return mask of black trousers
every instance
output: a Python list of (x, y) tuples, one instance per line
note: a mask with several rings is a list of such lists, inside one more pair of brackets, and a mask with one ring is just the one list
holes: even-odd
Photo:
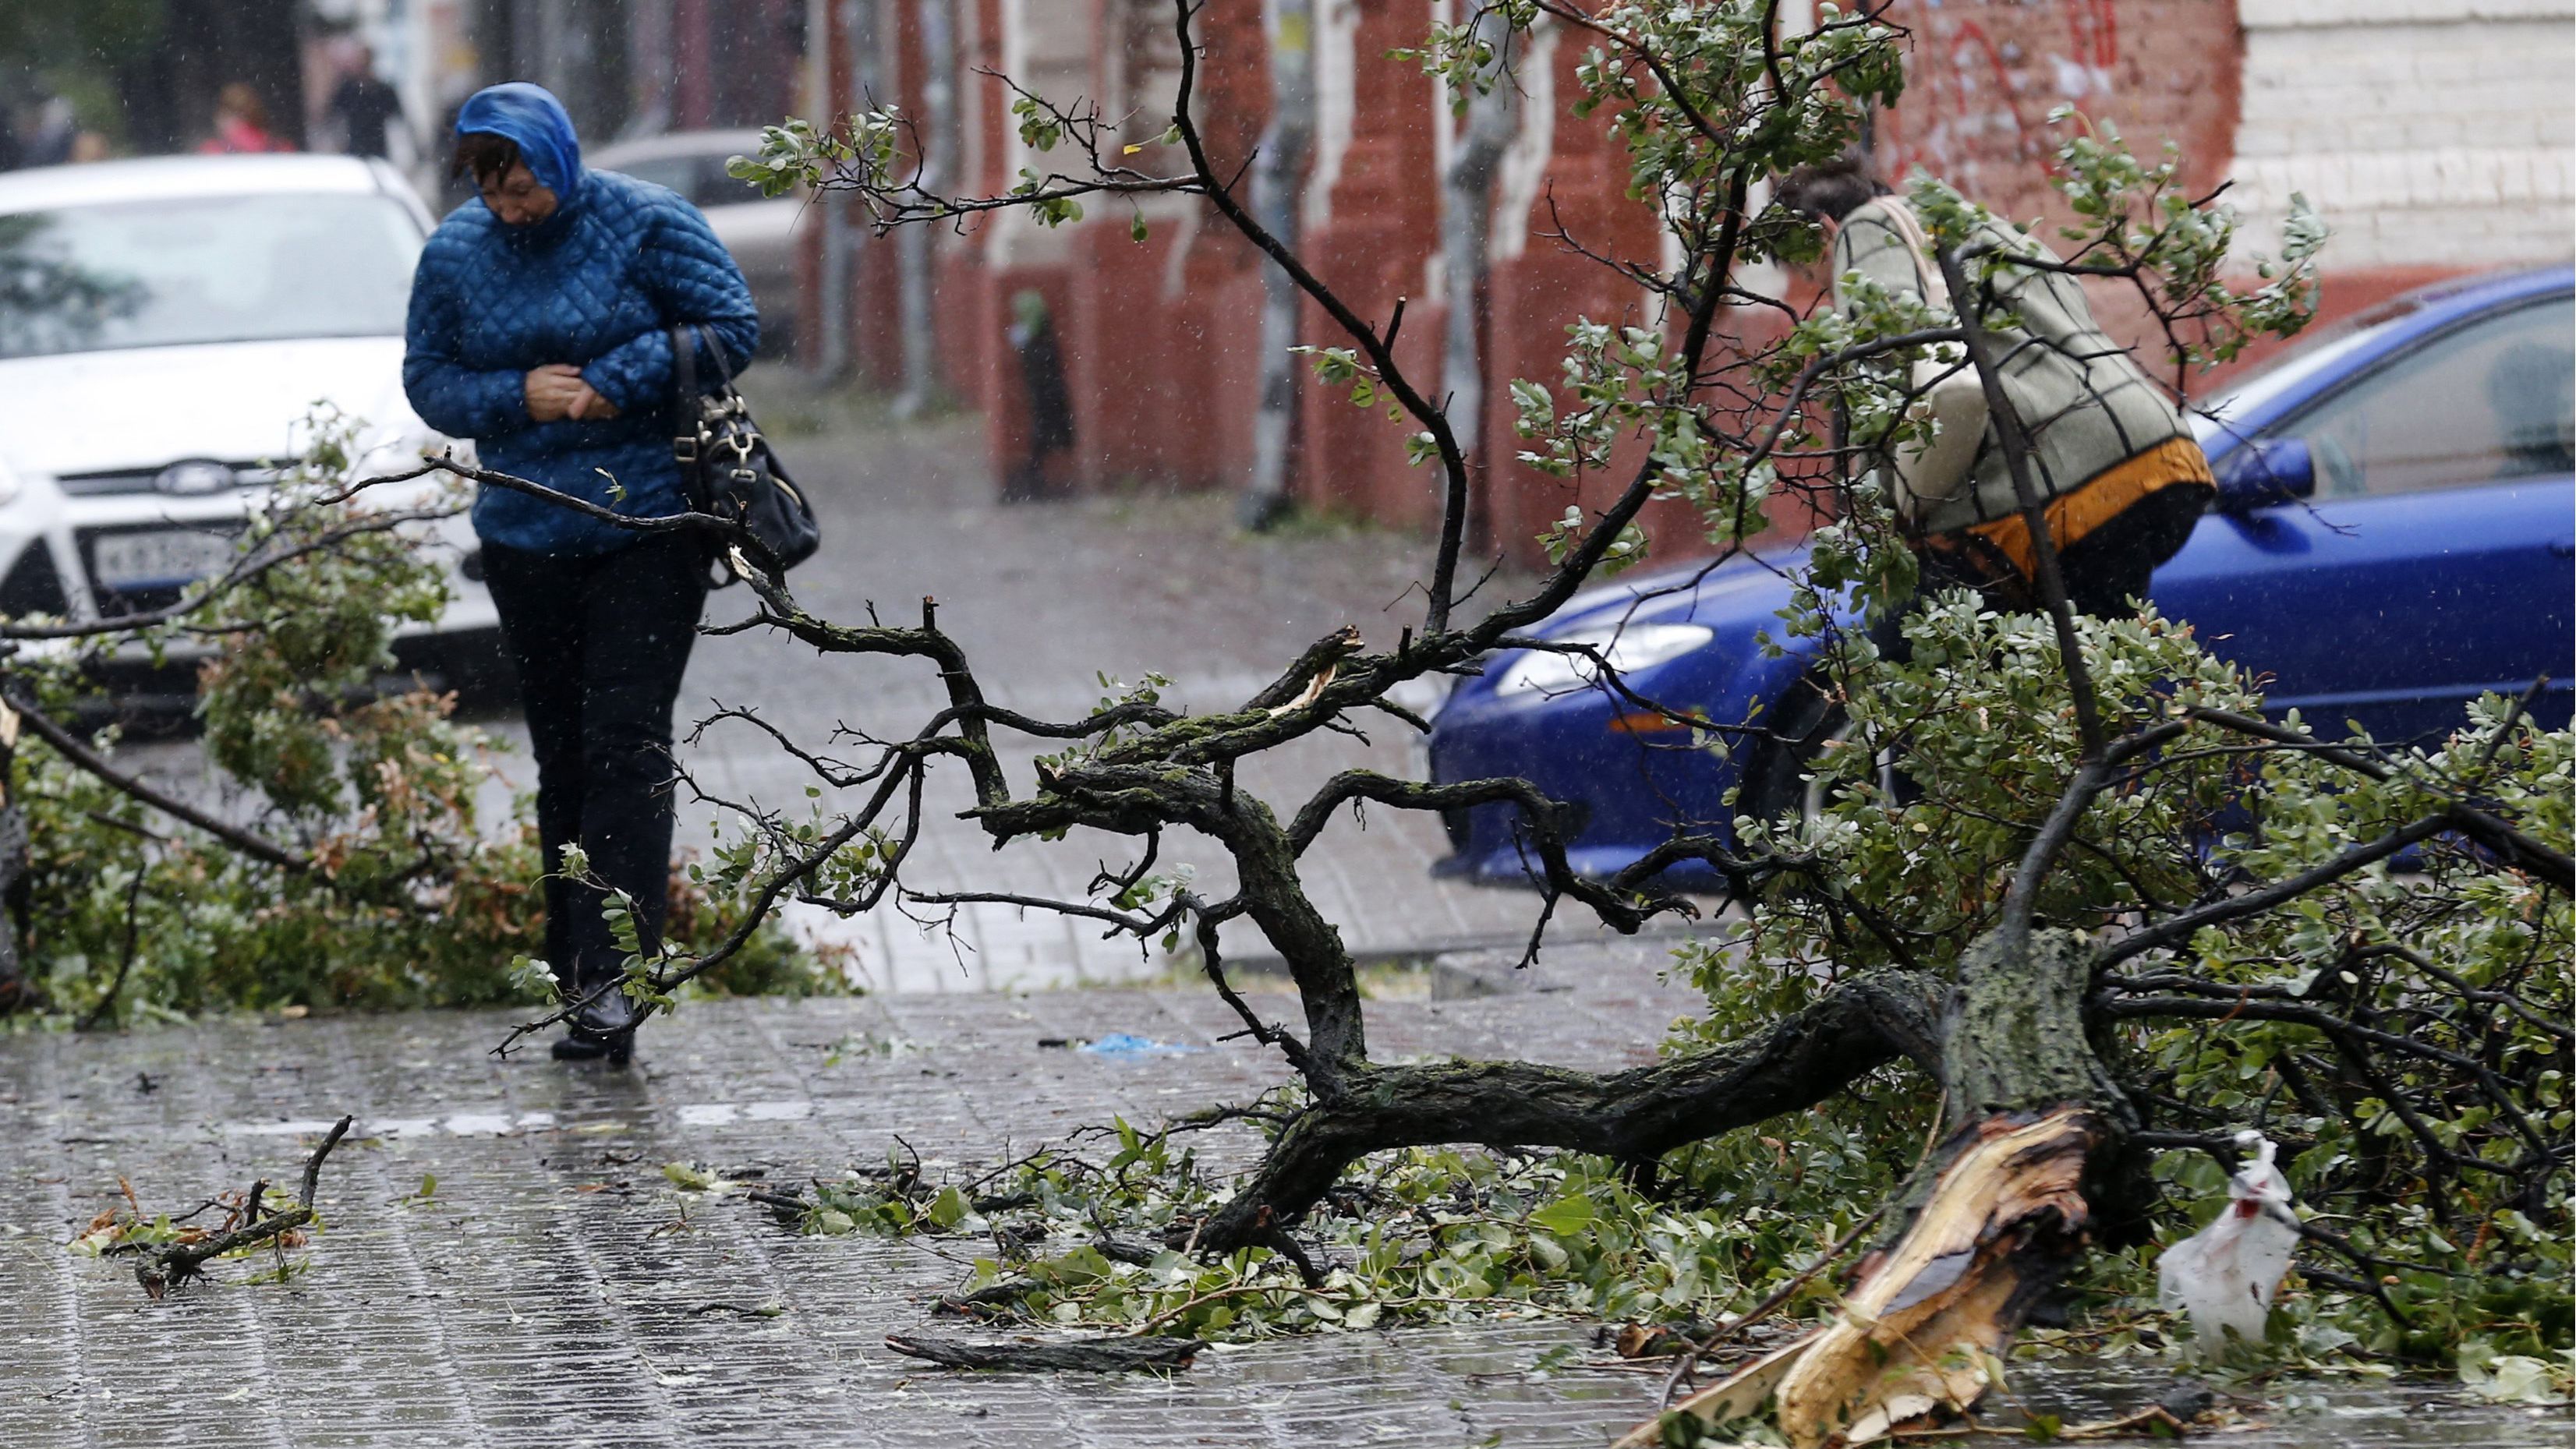
[(659, 534), (599, 556), (557, 556), (484, 546), (486, 580), (517, 668), (538, 775), (538, 824), (543, 853), (547, 960), (566, 981), (588, 987), (615, 976), (622, 960), (602, 916), (603, 891), (561, 876), (563, 848), (580, 844), (596, 877), (632, 898), (646, 950), (656, 947), (667, 908), (673, 814), (672, 716), (707, 591), (701, 545), (693, 538)]

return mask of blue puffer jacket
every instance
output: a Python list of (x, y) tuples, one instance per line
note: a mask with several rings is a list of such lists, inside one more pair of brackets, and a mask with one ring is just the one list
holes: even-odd
[[(559, 206), (546, 220), (524, 228), (502, 224), (478, 197), (447, 216), (423, 249), (410, 298), (404, 380), (411, 406), (433, 429), (475, 440), (482, 463), (635, 516), (667, 515), (685, 506), (672, 450), (670, 326), (703, 322), (736, 372), (747, 363), (758, 338), (757, 313), (743, 276), (696, 209), (673, 191), (615, 173), (583, 170), (571, 121), (551, 93), (516, 82), (478, 92), (459, 113), (457, 133), (490, 132), (511, 138)], [(483, 488), (472, 511), (477, 534), (488, 543), (533, 552), (582, 555), (609, 552), (641, 536), (508, 490)], [(524, 374), (548, 363), (576, 363), (592, 388), (620, 410), (615, 420), (531, 422), (524, 403)], [(715, 361), (701, 348), (697, 374), (713, 385)]]

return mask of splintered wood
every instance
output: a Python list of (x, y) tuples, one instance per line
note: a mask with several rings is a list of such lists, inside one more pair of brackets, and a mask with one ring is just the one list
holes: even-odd
[[(2080, 1184), (2103, 1125), (2089, 1109), (2068, 1106), (2042, 1116), (1999, 1113), (1964, 1130), (1950, 1145), (1951, 1158), (1901, 1241), (1864, 1277), (1833, 1324), (1754, 1361), (1670, 1410), (1712, 1431), (1773, 1405), (1778, 1428), (1795, 1449), (1868, 1443), (1929, 1414), (1967, 1411), (1990, 1385), (1984, 1361), (2007, 1346), (2035, 1298), (2057, 1280), (2081, 1239), (2089, 1213)], [(1661, 1417), (1640, 1425), (1619, 1442), (1621, 1449), (1647, 1449), (1667, 1442)]]

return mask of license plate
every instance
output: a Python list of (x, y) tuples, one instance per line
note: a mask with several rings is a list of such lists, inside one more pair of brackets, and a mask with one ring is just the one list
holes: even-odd
[(194, 530), (171, 530), (98, 535), (93, 541), (91, 567), (94, 584), (111, 589), (187, 583), (218, 572), (230, 564), (236, 542), (226, 534)]

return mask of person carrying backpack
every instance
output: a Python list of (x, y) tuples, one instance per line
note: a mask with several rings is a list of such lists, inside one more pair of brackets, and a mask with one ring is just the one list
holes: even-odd
[[(2154, 570), (2180, 550), (2216, 491), (2209, 464), (2174, 403), (2097, 324), (2077, 278), (2061, 272), (2005, 265), (1983, 286), (1978, 315), (2000, 319), (1985, 335), (2029, 445), (2029, 464), (2072, 607), (2098, 617), (2127, 616), (2147, 594)], [(1925, 590), (1966, 585), (2003, 610), (2037, 609), (2035, 547), (1974, 371), (1960, 366), (1950, 379), (1935, 382), (1938, 367), (1916, 370), (1930, 412), (1952, 418), (1952, 434), (1921, 447), (1905, 444), (1884, 464), (1897, 511), (1917, 543)], [(1790, 172), (1777, 193), (1782, 205), (1817, 222), (1825, 234), (1835, 305), (1848, 316), (1859, 308), (1844, 279), (1855, 274), (1892, 293), (1913, 293), (1941, 311), (1951, 304), (1919, 219), (1854, 157)], [(1970, 244), (2055, 261), (2041, 241), (1990, 219)]]

